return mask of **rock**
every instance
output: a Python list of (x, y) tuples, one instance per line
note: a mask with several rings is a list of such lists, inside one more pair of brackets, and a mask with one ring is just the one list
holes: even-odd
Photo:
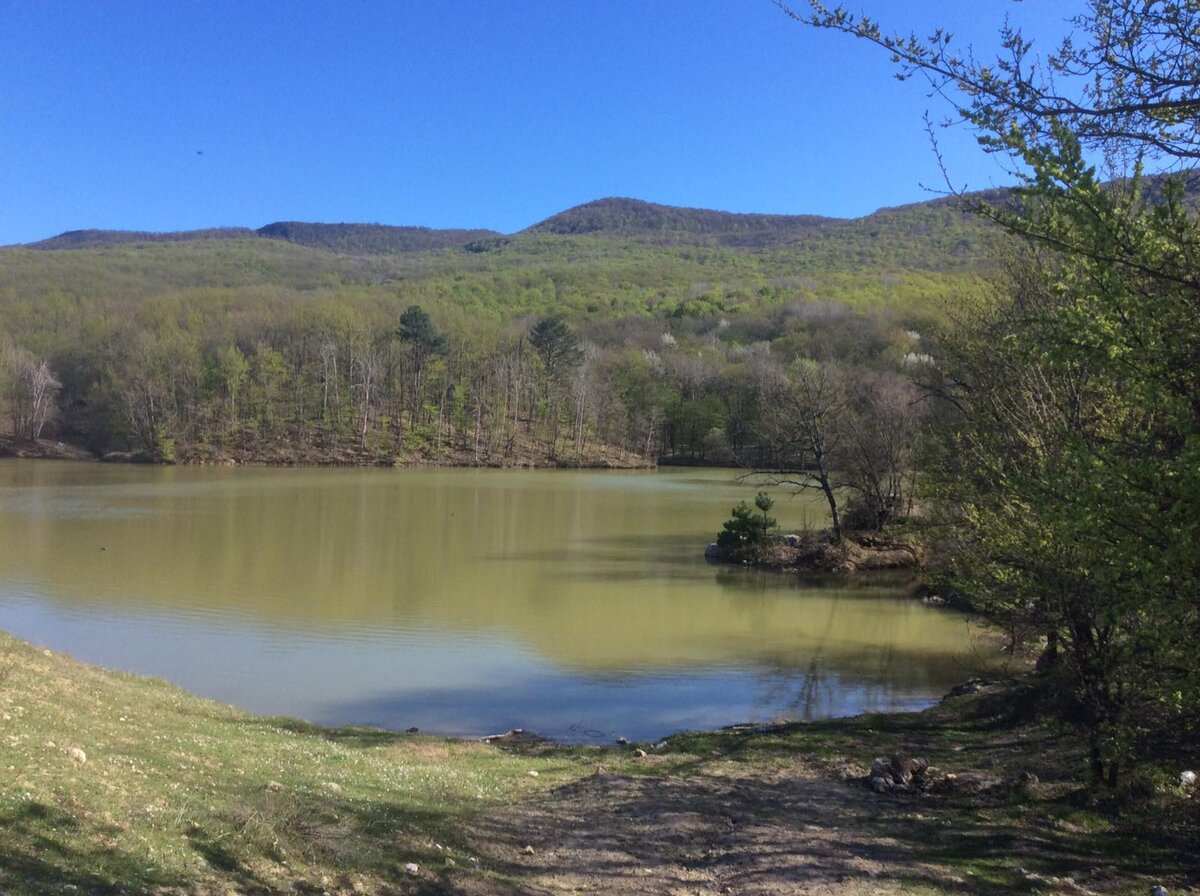
[(533, 855), (535, 852), (533, 845), (526, 845), (523, 850), (523, 853), (529, 855)]
[(419, 873), (419, 867), (416, 863), (410, 862), (405, 864), (404, 868), (405, 872), (411, 875), (415, 875)]
[(616, 744), (623, 746), (628, 744), (628, 740), (624, 736), (620, 736), (616, 738)]
[(964, 696), (977, 693), (981, 690), (985, 683), (981, 678), (975, 678), (953, 687), (943, 699)]
[(1169, 893), (1166, 888), (1160, 885), (1155, 885), (1150, 888), (1150, 896), (1169, 896)]
[(1188, 770), (1181, 773), (1180, 778), (1180, 785), (1185, 788), (1191, 788), (1195, 786), (1197, 782), (1197, 773), (1194, 771)]
[(639, 758), (644, 758), (648, 756), (647, 752), (643, 749), (639, 748), (634, 751), (635, 756)]
[(792, 533), (783, 535), (783, 541), (786, 546), (794, 548), (801, 546), (801, 540), (799, 535)]
[(907, 757), (897, 754), (891, 758), (893, 775), (905, 783), (911, 781), (913, 777), (924, 773), (928, 769), (929, 763), (925, 758)]
[(46, 740), (42, 746), (47, 749), (52, 749), (56, 747), (55, 741), (50, 740)]
[(333, 793), (341, 793), (342, 789), (338, 783), (334, 782), (326, 782), (325, 785), (326, 789)]
[(719, 560), (724, 559), (724, 553), (718, 544), (714, 542), (707, 545), (704, 554), (706, 560)]
[(1011, 776), (1005, 780), (1005, 788), (1011, 793), (1024, 798), (1029, 798), (1035, 796), (1040, 786), (1040, 781), (1037, 775), (1027, 771), (1023, 771), (1015, 775)]
[(535, 778), (539, 777), (539, 772), (536, 770), (529, 770), (526, 774), (530, 777)]
[(480, 739), (484, 742), (491, 744), (526, 744), (530, 745), (544, 743), (545, 739), (538, 734), (517, 728), (504, 733), (487, 736)]
[(269, 780), (264, 786), (264, 789), (273, 792), (282, 792), (285, 788), (282, 783), (273, 780)]
[(415, 734), (419, 733), (419, 728), (415, 726), (406, 729), (405, 734)]
[(607, 769), (601, 764), (597, 764), (595, 771), (595, 776), (603, 776), (608, 774)]
[(445, 861), (446, 867), (451, 868), (456, 867), (456, 863), (453, 858), (447, 857)]
[(81, 748), (76, 747), (72, 747), (67, 750), (67, 754), (71, 760), (81, 765), (87, 763), (87, 757), (85, 753)]
[(876, 792), (886, 792), (909, 793), (924, 786), (924, 775), (928, 768), (928, 761), (922, 758), (908, 757), (899, 754), (889, 757), (878, 757), (873, 761), (868, 778), (869, 786)]
[(891, 775), (891, 762), (890, 758), (884, 757), (878, 757), (873, 762), (871, 767), (870, 776), (872, 779), (877, 778), (885, 778)]

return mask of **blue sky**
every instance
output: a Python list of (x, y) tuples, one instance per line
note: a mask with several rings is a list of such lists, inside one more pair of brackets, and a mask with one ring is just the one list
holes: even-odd
[[(518, 230), (567, 207), (603, 196), (632, 196), (664, 203), (731, 210), (857, 216), (887, 205), (923, 200), (941, 181), (922, 123), (923, 110), (945, 113), (917, 81), (897, 82), (886, 54), (844, 36), (797, 27), (767, 0), (537, 0), (481, 2), (247, 0), (0, 0), (0, 245), (85, 227), (160, 230), (232, 225), (257, 227), (274, 220), (357, 221)], [(874, 0), (875, 17), (922, 34), (942, 23), (979, 50), (990, 48), (1006, 13), (1044, 40), (1059, 35), (1078, 4), (1064, 0)], [(953, 130), (940, 136), (955, 184), (980, 188), (1008, 182), (1001, 167), (979, 151), (968, 133)]]

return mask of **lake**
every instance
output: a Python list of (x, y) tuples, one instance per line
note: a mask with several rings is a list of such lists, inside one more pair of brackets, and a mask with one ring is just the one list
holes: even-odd
[[(810, 581), (791, 575), (708, 564), (702, 555), (736, 502), (755, 492), (727, 470), (671, 470), (638, 472), (354, 469), (176, 468), (0, 460), (0, 629), (103, 666), (160, 676), (198, 693), (260, 713), (295, 716), (325, 724), (357, 724), (477, 736), (519, 727), (576, 742), (656, 738), (674, 731), (784, 718), (812, 718), (925, 705), (993, 659), (976, 626), (959, 613), (925, 607), (888, 579)], [(786, 529), (825, 523), (820, 501), (779, 494), (775, 512)]]

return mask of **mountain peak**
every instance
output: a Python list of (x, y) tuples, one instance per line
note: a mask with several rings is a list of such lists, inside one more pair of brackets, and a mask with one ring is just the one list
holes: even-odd
[(746, 214), (704, 209), (669, 206), (626, 197), (607, 197), (576, 206), (553, 216), (529, 228), (527, 232), (566, 235), (599, 234), (617, 236), (660, 236), (667, 241), (688, 242), (699, 238), (731, 246), (754, 247), (789, 241), (816, 227), (837, 219), (811, 215)]

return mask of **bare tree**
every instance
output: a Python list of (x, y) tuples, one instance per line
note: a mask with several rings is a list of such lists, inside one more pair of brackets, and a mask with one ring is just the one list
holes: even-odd
[(39, 438), (44, 427), (56, 411), (55, 399), (61, 386), (45, 360), (38, 359), (27, 353), (19, 350), (13, 356), (12, 372), (8, 384), (9, 407), (14, 436), (18, 439), (32, 441)]
[(772, 462), (754, 470), (754, 475), (765, 484), (790, 486), (798, 491), (815, 490), (822, 493), (829, 507), (833, 540), (841, 542), (843, 534), (839, 493), (844, 484), (841, 461), (846, 432), (845, 416), (849, 407), (845, 373), (832, 363), (801, 361), (764, 383), (763, 405), (766, 409), (763, 432)]

